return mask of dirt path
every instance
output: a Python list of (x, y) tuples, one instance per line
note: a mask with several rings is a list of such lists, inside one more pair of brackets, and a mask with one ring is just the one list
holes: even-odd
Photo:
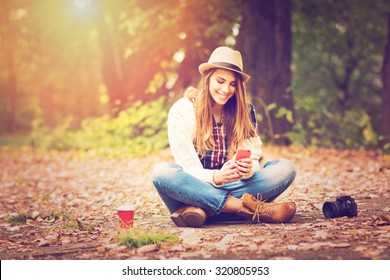
[[(3, 147), (0, 154), (0, 259), (390, 259), (390, 158), (378, 152), (337, 151), (331, 149), (265, 148), (266, 160), (278, 157), (288, 158), (297, 165), (298, 175), (292, 186), (279, 200), (294, 200), (298, 206), (298, 212), (290, 224), (252, 224), (248, 223), (208, 224), (201, 229), (178, 228), (170, 221), (168, 213), (152, 186), (150, 172), (155, 163), (171, 160), (169, 151), (163, 151), (157, 154), (135, 159), (122, 159), (92, 158), (69, 152), (55, 153), (40, 153), (26, 148), (10, 149)], [(137, 207), (135, 227), (155, 231), (160, 230), (180, 237), (178, 242), (172, 244), (164, 243), (131, 249), (118, 245), (118, 224), (115, 208), (129, 201)], [(321, 211), (323, 202), (335, 199), (338, 195), (351, 195), (357, 201), (359, 214), (357, 218), (324, 219)], [(19, 216), (19, 221), (10, 223), (10, 218)]]

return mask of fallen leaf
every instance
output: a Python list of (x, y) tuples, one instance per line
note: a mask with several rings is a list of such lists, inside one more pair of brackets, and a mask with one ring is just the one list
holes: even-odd
[(390, 225), (390, 216), (382, 215), (380, 216), (375, 218), (373, 222), (372, 223), (373, 226), (386, 226)]
[(160, 246), (159, 244), (151, 244), (149, 245), (145, 245), (137, 249), (137, 253), (142, 254), (148, 253), (152, 252), (157, 251), (159, 250)]
[(106, 248), (104, 246), (100, 246), (95, 249), (100, 253), (102, 253), (106, 251)]
[[(169, 212), (152, 184), (151, 167), (163, 161), (173, 162), (169, 149), (137, 158), (89, 157), (83, 153), (67, 152), (48, 153), (17, 149), (13, 152), (9, 150), (0, 152), (0, 178), (2, 214), (0, 214), (0, 250), (5, 257), (10, 257), (13, 249), (22, 259), (35, 259), (34, 250), (45, 250), (54, 245), (57, 249), (70, 247), (74, 244), (86, 244), (91, 241), (98, 242), (97, 249), (91, 250), (83, 247), (70, 253), (43, 256), (39, 258), (78, 259), (210, 259), (233, 258), (244, 259), (248, 258), (263, 259), (317, 258), (335, 259), (339, 257), (357, 259), (365, 258), (388, 259), (390, 239), (389, 223), (390, 203), (389, 191), (390, 171), (382, 167), (384, 160), (381, 152), (313, 148), (279, 147), (267, 146), (264, 151), (269, 160), (279, 157), (291, 159), (299, 171), (292, 186), (283, 193), (280, 200), (297, 202), (297, 213), (292, 222), (283, 225), (262, 223), (258, 225), (236, 224), (209, 226), (200, 229), (180, 228), (174, 226), (169, 217)], [(142, 254), (119, 245), (117, 237), (119, 228), (116, 205), (131, 203), (137, 207), (134, 226), (151, 230), (168, 230), (170, 234), (179, 235), (181, 242), (164, 246), (163, 243), (157, 251)], [(340, 195), (351, 195), (358, 204), (359, 214), (356, 218), (323, 219), (322, 206), (325, 201), (334, 201)], [(26, 223), (9, 224), (7, 219), (21, 214), (37, 219), (27, 219)], [(93, 227), (97, 230), (92, 232), (85, 230)], [(76, 223), (77, 228), (67, 217)]]
[(217, 250), (224, 251), (226, 252), (229, 246), (229, 245), (234, 239), (239, 234), (226, 234), (221, 240), (215, 244), (215, 247)]
[(187, 228), (189, 229), (184, 229), (180, 236), (181, 239), (183, 244), (189, 246), (194, 246), (199, 245), (202, 241), (201, 237), (197, 232), (196, 230), (192, 228)]
[(316, 242), (314, 243), (301, 243), (299, 244), (301, 249), (304, 250), (319, 250), (319, 249), (328, 247), (333, 248), (342, 248), (352, 246), (348, 243), (344, 242), (340, 243), (328, 242)]
[(326, 231), (318, 230), (316, 231), (315, 232), (314, 238), (327, 239), (328, 235), (328, 233)]
[(289, 245), (287, 245), (287, 249), (290, 250), (295, 251), (299, 249), (301, 247), (299, 245), (291, 244)]

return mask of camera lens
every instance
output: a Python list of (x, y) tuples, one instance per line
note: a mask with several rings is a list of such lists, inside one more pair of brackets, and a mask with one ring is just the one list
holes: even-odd
[(327, 218), (335, 218), (339, 216), (340, 214), (339, 209), (339, 205), (335, 202), (325, 202), (323, 206), (323, 213), (326, 219)]
[(330, 202), (325, 202), (323, 206), (323, 213), (326, 219), (327, 218), (335, 218), (345, 216), (352, 218), (350, 217), (356, 217), (357, 215), (357, 205), (355, 201), (352, 197), (348, 196), (339, 196), (341, 197), (337, 197), (336, 201)]

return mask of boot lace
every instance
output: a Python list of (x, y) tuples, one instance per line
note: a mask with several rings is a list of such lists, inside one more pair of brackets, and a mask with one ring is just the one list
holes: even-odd
[(257, 193), (256, 200), (257, 200), (256, 205), (256, 206), (252, 219), (253, 221), (256, 217), (258, 222), (259, 224), (260, 222), (260, 215), (270, 217), (272, 217), (272, 206), (268, 203), (262, 200), (262, 196), (261, 193)]

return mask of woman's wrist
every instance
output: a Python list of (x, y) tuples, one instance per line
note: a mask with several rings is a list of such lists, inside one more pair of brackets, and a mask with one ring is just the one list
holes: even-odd
[(215, 185), (219, 186), (223, 185), (223, 182), (219, 181), (219, 174), (217, 174), (218, 170), (217, 170), (213, 172), (213, 181)]

